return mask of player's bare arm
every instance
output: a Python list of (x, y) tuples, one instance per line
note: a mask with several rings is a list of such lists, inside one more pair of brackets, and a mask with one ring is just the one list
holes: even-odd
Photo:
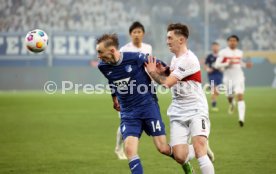
[(205, 69), (207, 73), (210, 73), (214, 71), (213, 68), (211, 68), (205, 64), (204, 66), (204, 70)]
[(165, 66), (161, 64), (163, 63), (157, 62), (156, 67), (157, 73), (163, 76), (167, 76), (166, 77), (170, 75), (170, 67), (169, 66)]
[(150, 76), (158, 83), (164, 86), (165, 87), (169, 88), (175, 84), (177, 83), (178, 79), (176, 77), (172, 76), (166, 76), (164, 73), (163, 75), (158, 72), (158, 69), (156, 63), (156, 58), (151, 56), (148, 57), (148, 62), (146, 63), (145, 64), (147, 70)]
[(120, 111), (120, 105), (118, 100), (116, 96), (112, 96), (113, 106), (113, 107), (116, 111)]

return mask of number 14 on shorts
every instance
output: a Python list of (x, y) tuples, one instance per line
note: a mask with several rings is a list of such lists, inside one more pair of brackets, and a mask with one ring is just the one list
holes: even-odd
[(151, 125), (152, 125), (153, 132), (156, 132), (156, 130), (161, 131), (161, 126), (159, 120), (155, 120), (157, 121), (151, 121)]

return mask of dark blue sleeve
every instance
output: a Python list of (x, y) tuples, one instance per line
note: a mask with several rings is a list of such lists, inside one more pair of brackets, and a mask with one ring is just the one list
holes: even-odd
[(149, 56), (142, 53), (136, 53), (136, 55), (138, 58), (137, 57), (138, 64), (139, 66), (143, 66), (146, 61), (147, 63), (147, 57)]
[(106, 77), (105, 73), (104, 73), (102, 64), (100, 62), (98, 65), (98, 68), (102, 74)]
[(116, 96), (115, 92), (115, 88), (114, 84), (110, 81), (108, 81), (109, 87), (111, 91), (111, 95), (112, 97)]
[(103, 75), (101, 63), (99, 63), (98, 66), (98, 68)]
[(109, 87), (111, 91), (111, 96), (116, 96), (115, 93), (115, 89), (114, 85), (108, 78), (104, 73), (103, 71), (103, 67), (99, 62), (98, 68), (101, 72), (108, 80)]
[[(143, 64), (145, 63), (149, 60), (148, 59), (149, 54), (146, 54), (146, 55), (142, 53), (137, 53), (137, 54), (139, 58), (138, 57), (138, 62), (139, 66), (141, 65), (145, 65)], [(165, 68), (167, 66), (166, 63), (165, 63), (162, 61), (158, 59), (156, 61), (157, 63), (161, 63)]]
[(210, 56), (209, 54), (205, 60), (205, 65), (209, 65), (210, 63)]

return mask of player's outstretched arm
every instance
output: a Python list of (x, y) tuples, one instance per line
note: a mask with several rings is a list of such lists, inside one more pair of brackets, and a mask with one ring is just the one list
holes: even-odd
[(225, 61), (222, 60), (225, 58), (221, 57), (218, 57), (215, 63), (215, 68), (219, 68), (217, 69), (222, 68), (227, 68), (231, 63), (229, 59), (228, 59)]
[(113, 107), (116, 111), (120, 111), (120, 105), (116, 96), (114, 95), (112, 95)]
[(225, 58), (223, 50), (222, 52), (221, 50), (218, 54), (218, 58), (216, 60), (214, 67), (218, 69), (222, 68), (226, 68), (230, 66), (231, 62), (231, 60), (226, 58)]
[(153, 80), (162, 85), (165, 87), (169, 88), (175, 84), (176, 84), (178, 80), (177, 78), (173, 76), (169, 76), (163, 75), (159, 72), (156, 61), (156, 58), (151, 56), (148, 56), (148, 60), (149, 61), (145, 62), (145, 66), (149, 74), (152, 78)]
[(170, 74), (170, 67), (169, 66), (165, 66), (161, 63), (157, 62), (156, 67), (157, 70), (156, 70), (158, 74), (162, 75), (163, 76), (169, 76)]

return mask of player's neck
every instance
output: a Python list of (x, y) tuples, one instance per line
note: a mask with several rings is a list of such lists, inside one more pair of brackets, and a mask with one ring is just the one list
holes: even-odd
[(238, 48), (234, 47), (228, 47), (232, 50), (236, 50)]
[(184, 46), (180, 48), (178, 52), (175, 53), (176, 58), (177, 58), (183, 55), (188, 52), (188, 48), (185, 46)]
[(115, 62), (116, 65), (120, 60), (122, 56), (121, 54), (123, 54), (117, 51), (116, 53), (115, 51), (115, 60), (116, 64)]
[(141, 42), (133, 42), (133, 45), (138, 48), (141, 48), (142, 44)]

